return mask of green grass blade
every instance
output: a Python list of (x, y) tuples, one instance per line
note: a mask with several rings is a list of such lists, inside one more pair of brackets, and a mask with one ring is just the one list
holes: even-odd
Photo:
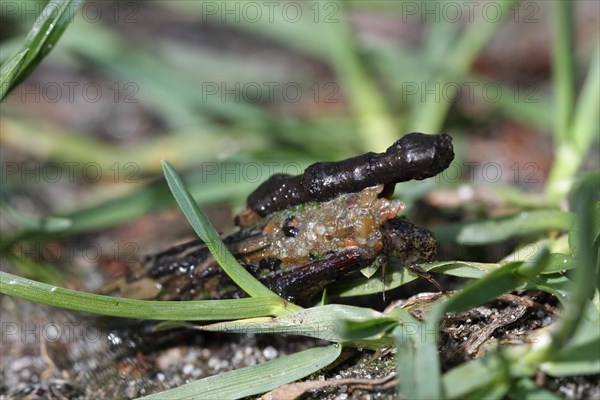
[[(61, 219), (69, 220), (71, 224), (63, 230), (54, 232), (52, 236), (58, 235), (65, 236), (113, 227), (162, 209), (177, 205), (164, 179), (145, 183), (132, 183), (133, 188), (129, 193), (97, 200), (92, 204), (83, 206), (73, 211), (59, 214)], [(208, 204), (237, 201), (242, 202), (246, 195), (256, 187), (257, 183), (250, 180), (225, 180), (222, 173), (207, 174), (200, 169), (185, 176), (187, 187), (197, 202), (201, 204)], [(8, 240), (13, 241), (44, 237), (49, 235), (37, 229), (26, 229)], [(222, 163), (222, 171), (229, 171), (233, 169), (244, 170), (247, 165), (257, 165), (257, 163), (238, 163)], [(268, 176), (270, 166), (266, 163), (259, 166), (258, 176)]]
[(262, 393), (272, 390), (284, 384), (300, 379), (320, 370), (335, 361), (341, 353), (341, 346), (337, 345), (314, 348), (278, 358), (278, 359), (224, 373), (206, 378), (160, 393), (144, 397), (145, 400), (174, 399), (237, 399)]
[(542, 252), (536, 261), (527, 263), (521, 262), (508, 263), (477, 281), (468, 284), (455, 295), (449, 298), (443, 305), (443, 312), (457, 312), (480, 305), (492, 300), (498, 296), (525, 284), (542, 271), (547, 265), (550, 259), (549, 254), (547, 251)]
[(522, 236), (548, 230), (555, 229), (568, 230), (572, 219), (571, 213), (555, 210), (535, 210), (521, 212), (512, 216), (475, 222), (450, 224), (437, 228), (433, 230), (439, 241), (447, 241), (465, 244), (482, 244), (499, 242), (514, 236)]
[(574, 208), (576, 212), (577, 223), (573, 225), (573, 230), (578, 230), (577, 235), (578, 241), (576, 258), (577, 266), (574, 270), (572, 285), (564, 312), (565, 317), (561, 321), (559, 327), (553, 336), (552, 344), (548, 349), (548, 353), (552, 354), (566, 345), (575, 334), (584, 314), (586, 307), (593, 295), (598, 277), (598, 248), (594, 246), (593, 239), (595, 205), (598, 191), (598, 182), (595, 176), (589, 176), (587, 180), (583, 181), (574, 199)]
[[(544, 251), (534, 263), (509, 263), (490, 273), (483, 278), (468, 285), (447, 300), (434, 306), (430, 311), (424, 323), (414, 319), (410, 324), (401, 325), (395, 329), (394, 336), (398, 345), (398, 373), (407, 376), (408, 382), (400, 381), (401, 387), (409, 398), (440, 398), (442, 391), (442, 379), (440, 375), (440, 365), (437, 349), (439, 323), (443, 315), (448, 312), (458, 312), (484, 303), (492, 300), (501, 294), (510, 291), (527, 282), (545, 268), (549, 258), (548, 252)], [(491, 392), (504, 393), (507, 386), (503, 384), (495, 384), (486, 389)], [(398, 314), (405, 314), (407, 319), (412, 318), (402, 310), (398, 310)]]
[(393, 334), (397, 348), (397, 371), (399, 378), (399, 392), (409, 399), (438, 399), (442, 398), (441, 372), (439, 359), (437, 351), (437, 329), (428, 330), (425, 323), (418, 320), (403, 310), (397, 310), (397, 313), (403, 317), (404, 322), (393, 330)]
[(119, 298), (76, 291), (45, 284), (20, 277), (0, 271), (0, 293), (52, 306), (71, 310), (118, 317), (158, 320), (221, 320), (247, 318), (269, 315), (279, 315), (285, 312), (285, 307), (280, 298), (274, 296), (228, 300), (184, 301), (150, 301)]
[[(525, 268), (535, 265), (549, 244), (547, 240), (543, 240), (525, 245), (498, 263), (483, 263), (464, 261), (442, 261), (426, 264), (420, 264), (420, 268), (425, 271), (439, 273), (469, 279), (480, 279), (511, 262), (522, 261)], [(544, 268), (539, 272), (546, 277), (538, 277), (527, 283), (529, 289), (539, 289), (555, 294), (557, 289), (562, 291), (566, 278), (558, 279), (565, 270), (569, 270), (576, 267), (575, 259), (571, 255), (552, 252), (549, 256)], [(379, 272), (367, 280), (361, 277), (334, 285), (330, 290), (331, 295), (337, 297), (349, 297), (369, 295), (381, 292), (381, 274)], [(419, 278), (407, 270), (393, 258), (386, 271), (385, 289), (392, 290)]]
[[(598, 88), (600, 84), (600, 49), (592, 54), (589, 70), (577, 103), (565, 132), (555, 132), (556, 143), (555, 150), (555, 158), (547, 181), (545, 193), (549, 201), (557, 202), (565, 197), (571, 189), (576, 174), (593, 143), (598, 141), (598, 133), (600, 129), (600, 123), (597, 110), (600, 106), (600, 92)], [(560, 116), (560, 124), (566, 116)], [(600, 41), (596, 41), (597, 49)], [(563, 106), (567, 108), (566, 101)], [(570, 90), (565, 88), (564, 92)], [(557, 96), (561, 95), (560, 90)], [(559, 98), (559, 102), (564, 101)]]
[(163, 160), (162, 163), (167, 182), (179, 206), (191, 225), (202, 241), (206, 244), (214, 258), (225, 271), (238, 286), (252, 297), (263, 296), (278, 296), (255, 278), (244, 268), (239, 263), (223, 243), (219, 235), (209, 221), (200, 211), (195, 201), (187, 189), (184, 185), (182, 180), (173, 167), (169, 162)]
[(191, 2), (166, 2), (164, 6), (188, 14), (195, 14), (199, 17), (204, 18), (214, 24), (231, 24), (237, 29), (242, 29), (252, 35), (260, 35), (300, 52), (305, 53), (317, 58), (326, 58), (328, 49), (322, 44), (322, 36), (320, 31), (316, 29), (314, 20), (315, 6), (319, 7), (320, 17), (316, 22), (331, 23), (338, 23), (337, 15), (340, 11), (338, 4), (324, 3), (318, 5), (310, 2), (298, 2), (297, 6), (302, 8), (300, 19), (291, 23), (284, 13), (277, 12), (270, 14), (271, 4), (259, 2), (255, 3), (261, 15), (270, 17), (268, 18), (259, 18), (255, 21), (247, 18), (234, 19), (227, 17), (228, 11), (226, 7), (213, 7), (205, 2), (189, 1)]
[(19, 52), (7, 60), (2, 67), (0, 74), (0, 101), (4, 99), (10, 88), (13, 87), (24, 60), (28, 53), (30, 49), (24, 49)]
[[(501, 21), (491, 21), (481, 17), (479, 20), (469, 24), (465, 31), (444, 61), (444, 69), (441, 75), (429, 81), (429, 85), (435, 84), (441, 88), (446, 88), (451, 80), (466, 74), (479, 53), (488, 42), (492, 34), (500, 27)], [(424, 132), (439, 132), (450, 107), (451, 101), (429, 101), (416, 104), (418, 107), (413, 114), (409, 130), (416, 130)], [(510, 15), (509, 11), (515, 1), (501, 1), (497, 5), (503, 16)], [(451, 98), (455, 95), (447, 90), (442, 98)]]
[[(446, 398), (451, 399), (463, 399), (470, 393), (478, 392), (481, 396), (485, 394), (484, 390), (493, 386), (495, 382), (501, 381), (507, 378), (506, 374), (510, 369), (513, 362), (526, 353), (527, 349), (524, 347), (511, 348), (508, 355), (503, 355), (498, 352), (493, 352), (484, 357), (473, 360), (462, 364), (452, 369), (444, 374), (442, 381)], [(468, 398), (478, 398), (474, 396)]]
[(394, 141), (398, 139), (390, 112), (386, 107), (386, 101), (382, 96), (371, 77), (367, 72), (360, 60), (356, 41), (353, 37), (352, 32), (346, 19), (345, 3), (338, 1), (330, 3), (340, 9), (338, 23), (322, 23), (317, 27), (323, 31), (323, 38), (327, 41), (331, 64), (352, 108), (353, 113), (357, 121), (359, 137), (362, 143), (362, 148), (377, 151), (383, 151)]
[[(454, 276), (476, 279), (481, 278), (490, 272), (499, 268), (502, 264), (494, 263), (481, 263), (457, 261), (445, 261), (428, 264), (421, 264), (420, 268), (426, 271), (442, 273)], [(381, 274), (379, 272), (368, 279), (360, 277), (355, 280), (345, 282), (341, 282), (330, 289), (331, 296), (346, 297), (350, 297), (367, 295), (380, 293), (382, 288), (381, 281)], [(411, 273), (396, 261), (392, 260), (386, 271), (385, 290), (391, 290), (401, 286), (419, 278), (415, 275)]]
[[(583, 158), (590, 146), (594, 141), (594, 133), (598, 134), (599, 127), (600, 123), (598, 118), (598, 109), (600, 109), (600, 92), (598, 89), (600, 86), (600, 40), (596, 42), (596, 52), (593, 53), (590, 62), (590, 67), (575, 109), (572, 122), (572, 131), (576, 149)], [(595, 141), (599, 140), (597, 135)]]
[[(596, 338), (578, 346), (568, 346), (561, 350), (552, 361), (543, 363), (541, 368), (544, 372), (554, 376), (570, 376), (588, 374), (600, 374), (600, 357), (597, 356), (600, 354), (600, 336), (598, 336)], [(597, 336), (598, 324), (590, 327), (595, 330)]]
[[(333, 304), (319, 307), (314, 307), (287, 314), (276, 318), (259, 318), (237, 321), (223, 322), (197, 327), (201, 330), (246, 333), (281, 333), (308, 336), (335, 342), (341, 342), (346, 339), (344, 326), (345, 322), (381, 322), (388, 323), (394, 321), (371, 309), (353, 306)], [(366, 339), (365, 337), (353, 337), (352, 340), (359, 340)]]
[[(499, 263), (482, 263), (463, 261), (443, 261), (419, 265), (424, 271), (433, 272), (469, 279), (480, 279), (510, 262), (517, 261), (523, 261), (527, 263), (535, 263), (536, 256), (541, 252), (535, 247), (539, 244), (535, 243), (531, 247), (507, 258)], [(528, 283), (528, 288), (544, 290), (556, 295), (556, 289), (562, 290), (566, 279), (561, 274), (566, 270), (573, 269), (576, 265), (572, 256), (558, 253), (553, 253), (549, 255), (549, 260), (541, 274), (546, 274), (543, 278), (539, 277)], [(330, 294), (335, 297), (351, 297), (369, 295), (381, 292), (381, 275), (378, 273), (368, 280), (361, 277), (347, 282), (342, 282), (330, 288)], [(392, 260), (386, 271), (386, 279), (385, 286), (386, 290), (392, 290), (420, 278), (411, 273), (400, 264)], [(534, 253), (531, 249), (537, 250)]]
[(11, 220), (19, 225), (24, 229), (29, 230), (47, 233), (53, 233), (63, 231), (72, 225), (72, 221), (68, 218), (50, 216), (44, 217), (40, 217), (25, 213), (18, 210), (13, 207), (7, 202), (0, 202), (0, 210), (4, 211), (8, 215)]
[(14, 255), (9, 243), (1, 242), (0, 246), (2, 246), (2, 257), (21, 274), (31, 279), (53, 285), (58, 285), (63, 281), (63, 277), (59, 268), (54, 264), (35, 262), (29, 258), (21, 257)]
[(555, 110), (555, 125), (554, 134), (557, 141), (562, 142), (569, 136), (569, 128), (574, 102), (575, 93), (574, 88), (574, 75), (573, 4), (570, 2), (554, 2), (552, 5), (553, 23), (552, 52), (552, 69), (553, 86), (556, 91), (554, 94)]
[(41, 61), (56, 45), (58, 41), (67, 27), (73, 19), (78, 8), (82, 1), (78, 0), (53, 0), (48, 3), (36, 20), (25, 39), (22, 48), (23, 50), (28, 49), (27, 55), (23, 61), (22, 67), (12, 85), (11, 88), (26, 78)]
[(523, 378), (516, 383), (512, 389), (508, 396), (513, 399), (524, 400), (561, 400), (561, 397), (546, 389), (538, 387), (536, 383), (532, 380), (527, 378)]

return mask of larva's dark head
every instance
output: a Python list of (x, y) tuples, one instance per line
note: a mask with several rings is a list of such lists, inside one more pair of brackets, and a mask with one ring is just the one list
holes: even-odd
[(388, 148), (385, 154), (386, 159), (392, 164), (398, 166), (398, 182), (406, 180), (406, 176), (412, 179), (420, 180), (435, 176), (447, 168), (454, 158), (454, 154), (452, 142), (452, 138), (448, 134), (430, 135), (417, 132), (413, 132), (405, 135)]
[(403, 265), (407, 266), (427, 262), (431, 262), (435, 260), (437, 248), (437, 244), (433, 233), (428, 230), (413, 224), (404, 217), (397, 217), (389, 220), (382, 224), (381, 229), (383, 235), (385, 250), (399, 258)]

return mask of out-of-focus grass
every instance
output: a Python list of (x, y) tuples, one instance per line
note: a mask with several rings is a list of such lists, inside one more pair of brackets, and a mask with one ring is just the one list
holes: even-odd
[[(381, 149), (404, 132), (419, 130), (434, 133), (442, 128), (453, 96), (436, 96), (437, 101), (423, 102), (419, 96), (406, 96), (401, 113), (392, 113), (385, 104), (394, 104), (396, 94), (401, 97), (405, 81), (432, 86), (431, 82), (472, 80), (467, 71), (486, 40), (500, 24), (477, 21), (461, 34), (451, 23), (427, 25), (429, 33), (423, 46), (417, 50), (400, 49), (395, 43), (377, 43), (365, 50), (350, 35), (342, 17), (349, 5), (342, 3), (330, 3), (339, 18), (329, 21), (325, 16), (319, 24), (309, 18), (290, 25), (279, 15), (269, 22), (232, 24), (237, 29), (244, 29), (295, 49), (312, 54), (331, 66), (350, 105), (350, 114), (337, 117), (316, 117), (306, 120), (292, 119), (266, 112), (257, 102), (222, 101), (220, 96), (206, 96), (206, 84), (212, 82), (241, 83), (268, 81), (283, 84), (290, 78), (280, 74), (274, 76), (267, 64), (251, 66), (237, 59), (235, 54), (220, 55), (214, 50), (203, 50), (194, 57), (191, 50), (169, 37), (159, 38), (156, 51), (122, 41), (122, 35), (102, 24), (91, 24), (77, 18), (65, 35), (57, 52), (63, 57), (73, 53), (87, 63), (122, 81), (136, 82), (141, 90), (136, 96), (167, 123), (168, 130), (158, 138), (124, 148), (102, 142), (81, 132), (57, 132), (28, 121), (6, 117), (2, 131), (2, 141), (25, 153), (50, 161), (94, 162), (104, 166), (126, 161), (137, 164), (140, 176), (159, 172), (158, 158), (170, 159), (181, 169), (194, 169), (201, 163), (214, 161), (217, 154), (231, 153), (232, 148), (244, 153), (246, 162), (263, 161), (270, 152), (286, 152), (285, 160), (289, 163), (334, 159), (365, 151)], [(534, 120), (543, 124), (551, 113), (548, 103), (515, 103), (506, 101), (498, 106), (504, 113), (513, 114), (519, 120)], [(200, 16), (205, 5), (201, 2), (155, 3), (159, 7)], [(389, 82), (388, 90), (381, 92), (375, 89), (373, 81), (375, 72), (381, 72)], [(111, 210), (110, 214), (119, 213), (119, 223), (140, 216), (132, 210)], [(298, 74), (292, 78), (310, 94), (311, 77)], [(240, 184), (239, 190), (228, 194), (239, 203), (249, 191)], [(220, 21), (224, 9), (218, 8), (217, 13), (200, 17), (205, 20)], [(401, 9), (393, 5), (373, 5), (399, 14)], [(106, 207), (119, 207), (118, 202), (111, 202), (102, 207), (91, 207), (106, 212)], [(106, 228), (107, 222), (87, 226), (90, 230)], [(217, 125), (214, 120), (226, 121), (226, 127)], [(94, 37), (94, 46), (89, 45), (87, 37)], [(441, 58), (447, 61), (441, 64), (436, 61)], [(510, 8), (511, 1), (502, 5)], [(187, 54), (186, 63), (180, 60)]]
[[(12, 71), (10, 79), (5, 79), (4, 72), (0, 81), (8, 87), (2, 89), (3, 99), (6, 92), (24, 80), (37, 66), (56, 45), (69, 24), (73, 19), (82, 1), (64, 0), (66, 1), (52, 1), (47, 4), (43, 11), (37, 18), (24, 40), (20, 49), (10, 57), (9, 65), (18, 60), (18, 69)], [(11, 6), (7, 5), (7, 9)]]
[(555, 119), (553, 133), (555, 140), (555, 160), (546, 187), (546, 194), (553, 201), (560, 202), (572, 188), (576, 173), (593, 142), (597, 142), (599, 129), (598, 112), (600, 105), (600, 92), (598, 88), (600, 84), (600, 34), (596, 37), (595, 50), (592, 56), (586, 79), (578, 101), (575, 95), (575, 66), (573, 24), (573, 8), (571, 4), (557, 1), (553, 8), (553, 20), (554, 24), (552, 61), (553, 71)]
[[(225, 183), (194, 171), (209, 161), (249, 163), (279, 160), (304, 166), (321, 159), (336, 159), (370, 150), (382, 150), (402, 133), (417, 130), (434, 133), (446, 128), (452, 95), (437, 96), (438, 101), (424, 101), (418, 96), (405, 96), (407, 81), (428, 87), (435, 83), (444, 91), (446, 82), (489, 82), (470, 68), (501, 23), (478, 19), (462, 30), (451, 22), (424, 24), (424, 42), (415, 49), (378, 39), (367, 44), (354, 38), (349, 11), (376, 9), (401, 16), (401, 2), (348, 3), (344, 2), (306, 3), (302, 7), (318, 6), (323, 18), (308, 18), (292, 25), (279, 15), (267, 23), (236, 22), (223, 16), (224, 8), (206, 14), (207, 1), (151, 3), (155, 9), (213, 23), (226, 20), (230, 28), (313, 57), (333, 72), (348, 111), (297, 118), (270, 111), (257, 101), (227, 101), (205, 95), (207, 83), (293, 82), (308, 92), (315, 78), (304, 72), (283, 72), (267, 60), (251, 63), (236, 53), (196, 47), (170, 36), (152, 38), (153, 46), (140, 45), (106, 24), (91, 24), (78, 18), (60, 38), (69, 21), (59, 12), (54, 20), (39, 18), (27, 36), (0, 43), (2, 95), (25, 78), (52, 48), (51, 61), (68, 68), (89, 67), (120, 81), (136, 82), (141, 90), (137, 93), (144, 106), (164, 124), (166, 132), (124, 148), (83, 132), (66, 131), (4, 112), (0, 140), (22, 153), (41, 160), (92, 162), (104, 166), (126, 161), (136, 164), (143, 179), (122, 195), (107, 194), (93, 203), (66, 210), (57, 205), (56, 216), (37, 218), (18, 211), (10, 201), (10, 179), (2, 180), (2, 205), (22, 228), (9, 236), (1, 234), (3, 244), (34, 239), (39, 240), (92, 232), (111, 227), (174, 204), (165, 184), (156, 180), (161, 158), (171, 159), (179, 169), (189, 170), (186, 181), (194, 198), (202, 204), (228, 202), (239, 205), (257, 182)], [(440, 302), (424, 322), (399, 309), (386, 318), (367, 308), (317, 307), (296, 312), (315, 322), (342, 322), (347, 329), (332, 337), (317, 337), (371, 348), (397, 340), (401, 395), (412, 397), (514, 396), (521, 394), (549, 395), (531, 380), (537, 369), (556, 375), (598, 373), (598, 294), (590, 283), (597, 272), (597, 244), (599, 213), (594, 193), (598, 184), (598, 176), (586, 179), (570, 212), (556, 211), (555, 204), (568, 202), (568, 194), (578, 181), (577, 172), (591, 144), (597, 143), (600, 73), (600, 53), (593, 54), (580, 95), (576, 95), (571, 2), (554, 2), (553, 94), (531, 104), (505, 96), (492, 107), (500, 114), (543, 131), (553, 131), (555, 159), (543, 200), (531, 200), (518, 191), (497, 189), (499, 198), (513, 198), (507, 203), (533, 211), (518, 213), (511, 217), (445, 225), (436, 229), (440, 241), (459, 243), (494, 243), (516, 237), (527, 237), (523, 245), (534, 243), (545, 249), (528, 260), (517, 253), (495, 263), (463, 261), (442, 262), (423, 267), (437, 272), (476, 280), (447, 301)], [(558, 297), (567, 311), (539, 346), (506, 347), (441, 374), (435, 334), (421, 341), (401, 330), (401, 324), (414, 324), (426, 332), (436, 332), (444, 312), (468, 309), (514, 289), (542, 289)], [(199, 381), (176, 392), (164, 392), (163, 398), (182, 393), (192, 397), (209, 387), (218, 396), (237, 396), (261, 393), (274, 387), (272, 382), (262, 382), (247, 392), (234, 384), (253, 381), (271, 367), (282, 373), (277, 384), (293, 381), (335, 361), (340, 348), (327, 347), (252, 369)], [(284, 330), (294, 308), (277, 308), (273, 297), (213, 305), (231, 311), (222, 316), (234, 322), (202, 328), (225, 331), (233, 326), (255, 332)], [(45, 286), (1, 273), (2, 292), (53, 305), (94, 312), (115, 303), (111, 300)], [(112, 315), (168, 317), (169, 310), (154, 315), (157, 304), (123, 302)], [(23, 274), (57, 284), (57, 274), (25, 259), (13, 263)], [(344, 297), (378, 292), (380, 281), (375, 285), (349, 283), (332, 291)], [(414, 278), (401, 269), (392, 269), (387, 288), (401, 286)], [(411, 203), (432, 188), (431, 181), (412, 185)], [(256, 321), (236, 319), (262, 316), (270, 313), (281, 318)], [(193, 319), (191, 308), (178, 311), (177, 319)], [(75, 2), (58, 1), (51, 4), (64, 12)], [(265, 295), (251, 277), (242, 284)], [(509, 1), (499, 3), (505, 15), (517, 3)], [(565, 235), (547, 234), (568, 231), (570, 247), (565, 244)], [(331, 21), (324, 16), (331, 10), (337, 11)], [(573, 269), (572, 280), (563, 271)], [(309, 362), (318, 357), (317, 366)]]

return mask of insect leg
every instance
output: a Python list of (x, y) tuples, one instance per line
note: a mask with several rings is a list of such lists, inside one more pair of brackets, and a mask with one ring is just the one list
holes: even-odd
[(446, 293), (446, 292), (432, 275), (426, 271), (425, 271), (417, 264), (410, 264), (405, 266), (410, 272), (424, 279), (425, 279), (431, 283), (442, 293)]
[(386, 255), (379, 255), (376, 261), (379, 265), (381, 270), (381, 275), (382, 293), (382, 297), (383, 303), (386, 303), (385, 290), (385, 285), (386, 269), (389, 261), (389, 257)]

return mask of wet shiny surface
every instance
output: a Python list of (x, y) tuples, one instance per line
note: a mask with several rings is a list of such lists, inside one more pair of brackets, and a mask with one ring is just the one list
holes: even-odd
[(436, 175), (448, 167), (454, 157), (452, 138), (447, 134), (430, 135), (414, 132), (404, 136), (387, 149), (384, 153), (368, 153), (341, 161), (315, 163), (308, 167), (302, 175), (292, 176), (281, 174), (274, 175), (248, 196), (247, 206), (260, 215), (264, 216), (276, 211), (311, 201), (328, 201), (343, 193), (358, 192), (368, 187), (384, 184), (391, 184), (411, 180), (422, 180)]

